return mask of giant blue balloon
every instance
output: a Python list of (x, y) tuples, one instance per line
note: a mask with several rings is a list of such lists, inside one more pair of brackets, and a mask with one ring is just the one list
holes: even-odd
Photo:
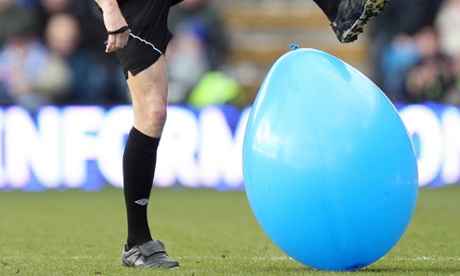
[(412, 217), (416, 202), (418, 186), (417, 164), (412, 142), (396, 109), (378, 87), (356, 69), (330, 54), (314, 49), (298, 49), (287, 53), (278, 59), (266, 76), (251, 110), (243, 145), (243, 172), (248, 200), (255, 216), (262, 228), (273, 242), (290, 257), (310, 267), (322, 270), (355, 270), (372, 264), (391, 250), (403, 235)]

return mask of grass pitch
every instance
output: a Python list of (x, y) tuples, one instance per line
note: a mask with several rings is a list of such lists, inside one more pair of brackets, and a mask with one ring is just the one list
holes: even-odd
[(353, 272), (327, 272), (311, 269), (291, 259), (276, 247), (267, 237), (257, 223), (251, 211), (244, 192), (222, 192), (206, 190), (175, 190), (154, 188), (149, 209), (150, 222), (153, 236), (165, 242), (169, 255), (180, 262), (181, 268), (177, 270), (147, 270), (124, 268), (120, 266), (120, 256), (126, 233), (125, 214), (122, 191), (114, 188), (94, 193), (78, 191), (29, 193), (19, 192), (0, 192), (0, 275), (220, 275), (424, 275), (460, 275), (460, 184), (442, 188), (420, 190), (416, 211), (408, 229), (398, 244), (382, 259), (363, 269)]

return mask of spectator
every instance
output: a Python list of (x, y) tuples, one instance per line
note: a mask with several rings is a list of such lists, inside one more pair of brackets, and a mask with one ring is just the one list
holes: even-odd
[(103, 94), (104, 90), (105, 81), (107, 77), (99, 64), (94, 62), (90, 52), (79, 47), (81, 36), (79, 23), (76, 17), (68, 13), (59, 13), (52, 15), (49, 19), (45, 29), (45, 40), (50, 50), (67, 62), (71, 73), (71, 80), (65, 103), (70, 104), (101, 104), (106, 101)]
[(453, 59), (453, 74), (455, 77), (455, 81), (448, 90), (445, 101), (456, 106), (460, 106), (460, 29), (460, 0), (445, 0), (439, 11), (435, 21), (436, 27), (439, 33), (441, 47), (444, 52)]
[(416, 63), (420, 56), (419, 55), (416, 42), (413, 37), (405, 34), (399, 34), (394, 37), (390, 43), (386, 46), (381, 55), (382, 56), (382, 60), (379, 66), (381, 68), (382, 74), (379, 85), (391, 101), (396, 102), (400, 101), (405, 102), (407, 101), (407, 97), (405, 89), (405, 75), (407, 70)]
[(45, 38), (45, 29), (48, 23), (48, 20), (55, 14), (67, 12), (71, 12), (71, 8), (72, 0), (38, 0), (36, 11), (38, 17), (39, 23), (39, 35), (42, 40), (46, 39)]
[(206, 46), (207, 53), (207, 57), (209, 60), (212, 71), (220, 68), (228, 53), (230, 43), (228, 38), (227, 31), (220, 12), (209, 0), (186, 0), (171, 9), (168, 21), (168, 25), (174, 34), (178, 34), (182, 30), (186, 30), (190, 26), (194, 26), (196, 31), (198, 31)]
[(442, 48), (445, 52), (447, 54), (452, 57), (460, 56), (460, 0), (445, 0), (437, 16), (435, 21), (437, 30), (438, 30)]
[(80, 47), (90, 52), (94, 63), (97, 63), (101, 71), (99, 74), (106, 76), (103, 94), (104, 96), (106, 105), (119, 104), (125, 104), (129, 102), (128, 93), (128, 89), (123, 72), (120, 68), (115, 53), (108, 54), (100, 50), (106, 47), (103, 43), (107, 38), (107, 31), (103, 23), (103, 18), (98, 6), (94, 0), (73, 0), (72, 11), (79, 20), (82, 34)]
[(406, 79), (406, 83), (407, 97), (408, 101), (415, 103), (429, 101), (433, 101), (447, 103), (446, 98), (447, 91), (454, 83), (454, 77), (452, 68), (453, 60), (442, 52), (437, 32), (433, 27), (422, 28), (413, 38), (417, 46), (419, 57), (416, 63), (407, 70)]
[(40, 19), (41, 30), (40, 35), (44, 39), (45, 26), (47, 25), (49, 18), (58, 13), (70, 13), (78, 19), (81, 31), (80, 42), (80, 47), (85, 48), (97, 56), (98, 61), (108, 62), (111, 61), (111, 66), (117, 61), (114, 55), (107, 55), (100, 51), (101, 47), (103, 47), (102, 42), (107, 39), (107, 34), (103, 24), (102, 23), (102, 16), (94, 0), (37, 0), (38, 4), (36, 9)]
[(248, 105), (246, 97), (242, 88), (237, 82), (237, 81), (227, 76), (223, 73), (218, 71), (213, 71), (206, 74), (194, 88), (191, 92), (188, 98), (188, 103), (197, 108), (202, 108), (208, 105), (217, 105), (228, 104), (242, 109)]
[[(87, 49), (80, 47), (81, 38), (82, 36), (79, 22), (75, 16), (69, 13), (59, 13), (51, 16), (45, 30), (45, 40), (50, 50), (55, 54), (59, 56), (66, 61), (72, 74), (72, 78), (68, 93), (64, 103), (69, 104), (94, 104), (107, 105), (125, 103), (128, 101), (123, 75), (120, 69), (117, 74), (111, 74), (103, 63), (97, 62), (93, 53)], [(108, 85), (117, 79), (120, 80), (120, 89), (113, 89)]]
[(57, 56), (50, 53), (44, 45), (27, 31), (27, 28), (22, 20), (18, 19), (10, 26), (8, 36), (5, 44), (0, 53), (0, 91), (3, 105), (14, 104), (20, 105), (27, 109), (32, 113), (36, 112), (41, 106), (54, 103), (64, 96), (64, 94), (68, 87), (70, 79), (70, 72), (65, 62)]
[(444, 102), (455, 106), (460, 107), (460, 56), (456, 57), (453, 61), (452, 68), (452, 72), (455, 79), (451, 86), (448, 88), (444, 97)]
[(239, 107), (247, 106), (247, 102), (244, 92), (239, 84), (233, 79), (222, 72), (222, 67), (229, 49), (229, 39), (219, 10), (207, 0), (186, 0), (171, 10), (169, 17), (169, 25), (175, 35), (168, 47), (167, 57), (169, 78), (170, 82), (169, 97), (169, 103), (186, 103), (198, 108), (211, 104), (230, 104)]
[[(382, 89), (386, 93), (394, 99), (403, 99), (403, 95), (398, 95), (399, 91), (391, 91), (392, 88), (385, 85), (391, 83), (393, 76), (403, 76), (405, 67), (398, 71), (388, 74), (386, 65), (388, 57), (386, 54), (395, 50), (401, 50), (406, 51), (411, 44), (410, 40), (412, 36), (424, 27), (432, 26), (438, 10), (444, 0), (401, 0), (399, 1), (391, 1), (383, 12), (372, 21), (370, 34), (372, 43), (371, 46), (371, 57), (372, 67), (374, 71), (372, 78)], [(410, 56), (402, 58), (411, 60), (413, 53), (407, 52)]]
[(11, 24), (15, 24), (15, 22), (20, 21), (23, 26), (24, 30), (28, 32), (31, 35), (36, 32), (35, 28), (38, 24), (37, 23), (37, 19), (34, 12), (31, 10), (22, 8), (16, 4), (15, 0), (0, 0), (0, 47), (4, 44), (7, 38), (8, 34), (14, 26)]
[(211, 64), (207, 56), (207, 51), (206, 38), (204, 36), (202, 28), (199, 24), (190, 23), (189, 25), (182, 25), (183, 28), (177, 30), (175, 37), (171, 42), (167, 50), (167, 65), (169, 77), (169, 103), (181, 103), (185, 102), (190, 92), (205, 74), (211, 70)]

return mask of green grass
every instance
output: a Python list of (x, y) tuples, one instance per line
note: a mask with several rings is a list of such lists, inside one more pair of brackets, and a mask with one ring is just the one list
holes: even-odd
[[(338, 273), (317, 271), (292, 260), (277, 248), (266, 236), (256, 222), (243, 192), (221, 192), (206, 190), (184, 190), (154, 189), (149, 210), (150, 221), (154, 237), (164, 241), (171, 256), (180, 262), (181, 268), (177, 270), (153, 270), (157, 275), (349, 275), (460, 275), (460, 184), (443, 188), (421, 190), (413, 219), (402, 239), (384, 258), (359, 271)], [(16, 192), (0, 192), (0, 275), (151, 275), (151, 270), (121, 268), (120, 255), (126, 232), (125, 214), (121, 189), (109, 189), (103, 192), (91, 193), (79, 191), (30, 193)]]

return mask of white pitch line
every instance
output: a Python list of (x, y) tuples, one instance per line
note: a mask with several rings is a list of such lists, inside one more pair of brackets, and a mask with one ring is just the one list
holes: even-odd
[(391, 258), (395, 260), (408, 261), (460, 261), (460, 257), (457, 258), (453, 257), (435, 257), (423, 256), (419, 256), (421, 257), (409, 258), (404, 258), (400, 257), (396, 258)]
[[(432, 261), (436, 262), (453, 261), (460, 261), (460, 257), (438, 257), (422, 256), (411, 258), (402, 257), (398, 257), (392, 258), (384, 257), (381, 259), (387, 259), (399, 261)], [(182, 260), (191, 259), (206, 259), (210, 260), (233, 259), (237, 259), (239, 256), (231, 256), (227, 255), (223, 256), (218, 256), (214, 255), (212, 256), (175, 256), (176, 259), (184, 259)], [(83, 255), (79, 256), (71, 256), (67, 257), (57, 256), (44, 256), (42, 258), (59, 260), (60, 259), (86, 260), (95, 259), (105, 259), (103, 256), (99, 257), (87, 255)], [(255, 257), (249, 258), (255, 261), (277, 261), (294, 260), (288, 256), (267, 256), (265, 257)], [(0, 256), (0, 260), (19, 259), (29, 259), (34, 258), (38, 259), (42, 257), (20, 256)]]

